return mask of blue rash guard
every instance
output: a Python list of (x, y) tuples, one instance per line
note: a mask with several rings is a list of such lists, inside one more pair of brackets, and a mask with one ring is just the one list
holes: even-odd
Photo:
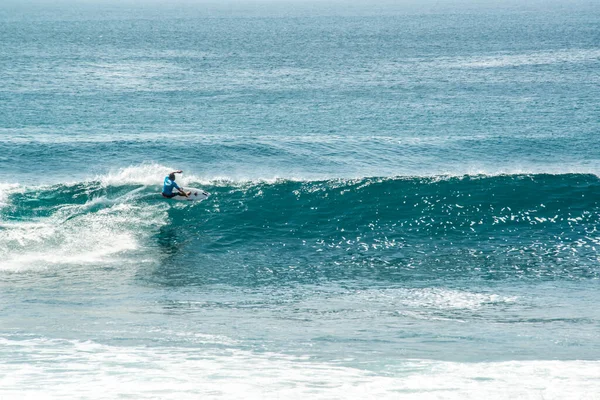
[(174, 180), (170, 180), (168, 176), (164, 179), (163, 191), (162, 189), (162, 194), (169, 196), (173, 194), (173, 189), (180, 189), (179, 187)]

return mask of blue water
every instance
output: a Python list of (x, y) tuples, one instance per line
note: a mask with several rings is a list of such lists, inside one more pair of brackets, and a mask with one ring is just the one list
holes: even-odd
[[(0, 398), (387, 398), (594, 399), (600, 391), (600, 232), (600, 104), (600, 9), (592, 3), (480, 4), (243, 3), (159, 5), (155, 3), (9, 3), (0, 6), (0, 361)], [(179, 185), (204, 188), (213, 195), (197, 204), (164, 200), (158, 194), (165, 174), (182, 168)]]

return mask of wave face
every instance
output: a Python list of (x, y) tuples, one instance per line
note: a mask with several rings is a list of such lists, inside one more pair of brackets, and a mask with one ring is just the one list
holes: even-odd
[[(525, 279), (590, 279), (599, 277), (600, 234), (596, 231), (600, 218), (600, 180), (596, 175), (569, 174), (565, 175), (519, 175), (413, 178), (368, 178), (352, 180), (247, 182), (214, 181), (201, 186), (212, 193), (211, 199), (198, 204), (174, 204), (160, 198), (157, 187), (136, 184), (130, 180), (119, 186), (109, 179), (21, 190), (12, 187), (5, 196), (0, 234), (0, 256), (3, 260), (2, 269), (14, 271), (79, 263), (95, 264), (118, 263), (128, 259), (145, 260), (157, 267), (139, 278), (171, 285), (198, 285), (218, 282), (248, 286), (270, 283), (309, 282), (363, 278), (385, 281), (433, 280), (469, 277), (484, 280)], [(190, 267), (168, 272), (161, 269), (174, 263)], [(192, 178), (185, 183), (195, 187), (203, 184)]]

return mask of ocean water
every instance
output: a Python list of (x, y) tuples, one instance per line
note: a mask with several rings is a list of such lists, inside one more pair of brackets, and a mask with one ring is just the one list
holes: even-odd
[[(0, 5), (0, 367), (0, 399), (224, 398), (305, 399), (599, 399), (600, 385), (600, 9), (595, 3), (556, 1), (530, 4), (424, 3), (177, 3), (8, 2)], [(213, 195), (202, 203), (169, 202), (158, 195), (165, 173), (183, 168), (180, 184), (203, 188)]]

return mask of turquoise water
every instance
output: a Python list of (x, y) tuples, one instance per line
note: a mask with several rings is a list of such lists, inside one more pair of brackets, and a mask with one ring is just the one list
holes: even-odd
[[(260, 3), (213, 5), (6, 5), (0, 6), (0, 297), (0, 399), (21, 398), (464, 398), (593, 399), (600, 390), (597, 374), (600, 364), (600, 233), (600, 138), (600, 10), (594, 4), (557, 4), (546, 7), (431, 6)], [(180, 184), (203, 188), (213, 195), (202, 203), (169, 202), (157, 195), (166, 172), (183, 168)]]

